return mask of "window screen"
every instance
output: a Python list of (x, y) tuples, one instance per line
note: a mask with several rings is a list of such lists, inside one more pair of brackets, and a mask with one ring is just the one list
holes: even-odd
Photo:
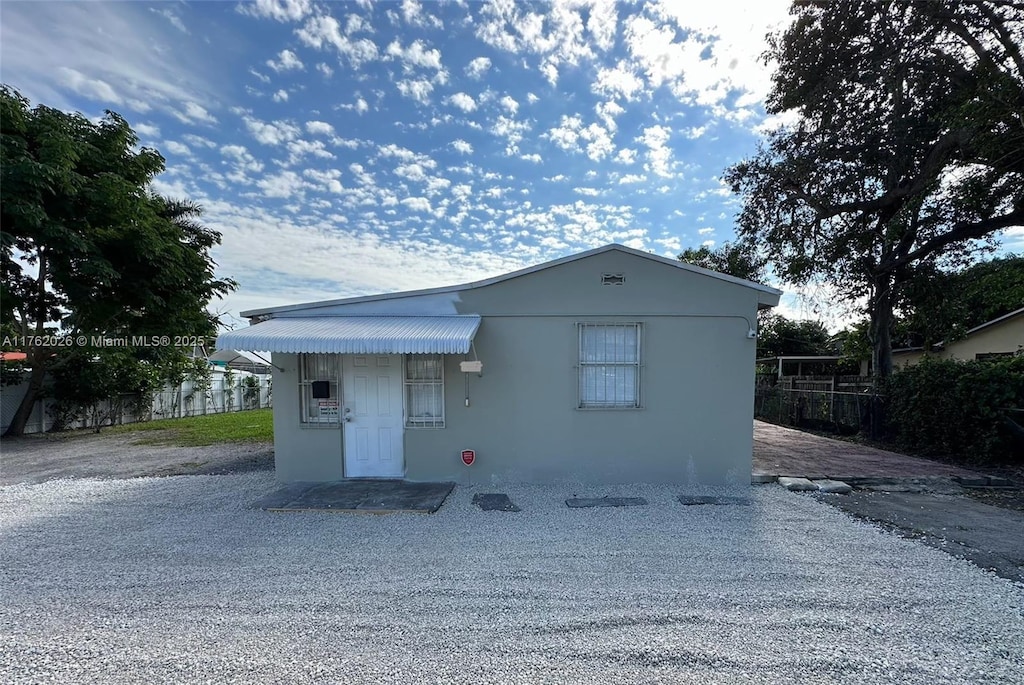
[(406, 426), (416, 428), (444, 428), (444, 402), (443, 359), (442, 355), (424, 355), (414, 354), (405, 356)]
[(338, 355), (328, 354), (303, 354), (299, 356), (300, 423), (308, 425), (337, 425), (340, 420), (339, 415), (340, 394), (339, 390), (340, 370)]
[(639, 323), (625, 324), (579, 324), (579, 408), (640, 408), (640, 346), (641, 328)]

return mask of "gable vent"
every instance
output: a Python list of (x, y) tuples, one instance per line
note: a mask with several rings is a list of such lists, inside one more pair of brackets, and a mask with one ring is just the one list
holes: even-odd
[(617, 286), (624, 285), (625, 279), (622, 273), (606, 273), (602, 275), (601, 281), (602, 285), (613, 285)]

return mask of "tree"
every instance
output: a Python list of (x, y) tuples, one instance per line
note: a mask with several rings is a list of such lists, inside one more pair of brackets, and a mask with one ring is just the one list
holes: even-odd
[(758, 255), (749, 244), (725, 242), (720, 248), (713, 250), (706, 246), (698, 248), (688, 248), (678, 256), (678, 260), (710, 270), (757, 282), (764, 280), (766, 263), (764, 258)]
[[(26, 367), (31, 368), (26, 394), (6, 434), (21, 435), (35, 401), (43, 395), (45, 379), (51, 370), (66, 389), (83, 386), (73, 381), (77, 367), (83, 375), (101, 373), (105, 364), (111, 377), (143, 379), (180, 376), (189, 351), (174, 344), (215, 333), (216, 321), (204, 308), (212, 297), (230, 292), (236, 284), (229, 279), (216, 279), (209, 249), (220, 242), (220, 235), (197, 222), (202, 210), (191, 202), (166, 199), (151, 191), (150, 183), (164, 168), (164, 159), (156, 150), (135, 147), (139, 141), (125, 119), (109, 110), (100, 122), (40, 105), (30, 109), (29, 101), (5, 85), (0, 88), (0, 266), (3, 298), (0, 319), (6, 348), (21, 348), (28, 356)], [(96, 345), (101, 338), (114, 341)]]
[(895, 330), (898, 343), (905, 346), (930, 346), (940, 342), (960, 339), (970, 329), (1009, 313), (1024, 306), (1024, 256), (1009, 255), (976, 264), (960, 272), (949, 272), (936, 269), (922, 270), (906, 283), (898, 310)]
[(773, 114), (794, 113), (796, 122), (773, 131), (754, 157), (728, 168), (724, 178), (745, 203), (737, 221), (739, 239), (759, 245), (782, 278), (800, 284), (815, 280), (834, 286), (844, 298), (866, 298), (875, 375), (890, 375), (894, 307), (899, 303), (903, 286), (922, 270), (966, 264), (991, 245), (996, 232), (1024, 224), (1024, 60), (1024, 3), (1016, 0), (799, 0), (793, 4), (794, 23), (780, 36), (773, 37), (766, 58), (779, 62), (766, 108)]
[(795, 355), (800, 356), (809, 356), (830, 355), (834, 353), (832, 339), (826, 328), (820, 321), (808, 320), (792, 320), (777, 314), (770, 314), (760, 321), (757, 346), (758, 357), (771, 357)]

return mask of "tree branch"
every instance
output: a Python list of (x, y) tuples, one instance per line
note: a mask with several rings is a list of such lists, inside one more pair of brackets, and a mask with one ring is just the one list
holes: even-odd
[(992, 232), (1006, 228), (1024, 225), (1024, 207), (1004, 215), (976, 222), (961, 222), (945, 233), (926, 242), (920, 247), (880, 267), (889, 270), (894, 270), (929, 255), (950, 244), (964, 240), (981, 238)]

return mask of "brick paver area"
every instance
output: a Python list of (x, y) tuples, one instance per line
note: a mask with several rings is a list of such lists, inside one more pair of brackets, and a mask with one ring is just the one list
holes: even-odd
[(803, 477), (814, 479), (831, 478), (839, 480), (868, 476), (897, 477), (978, 476), (976, 472), (932, 461), (838, 440), (831, 439), (759, 421), (754, 421), (753, 472), (762, 474)]

